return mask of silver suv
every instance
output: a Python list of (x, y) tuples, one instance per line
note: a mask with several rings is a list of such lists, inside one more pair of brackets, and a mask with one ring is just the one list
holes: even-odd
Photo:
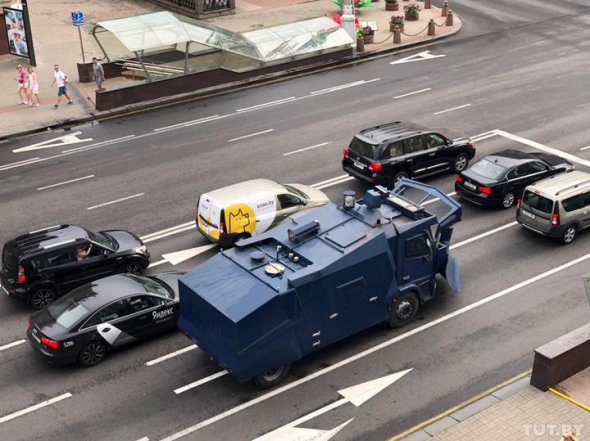
[(565, 244), (571, 243), (579, 231), (590, 226), (590, 174), (579, 171), (573, 171), (569, 173), (560, 174), (538, 182), (525, 188), (522, 199), (518, 201), (516, 219), (523, 227), (543, 235), (558, 238)]

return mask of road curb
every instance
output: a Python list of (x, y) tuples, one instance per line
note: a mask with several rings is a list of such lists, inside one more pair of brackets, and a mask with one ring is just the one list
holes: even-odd
[(394, 47), (354, 54), (343, 59), (326, 63), (320, 63), (259, 76), (244, 80), (191, 92), (184, 93), (142, 102), (101, 112), (90, 112), (87, 116), (62, 120), (23, 131), (17, 132), (0, 137), (0, 145), (12, 139), (57, 130), (67, 130), (74, 126), (116, 118), (121, 116), (144, 112), (213, 96), (230, 93), (236, 90), (254, 87), (275, 82), (284, 81), (301, 76), (305, 76), (318, 71), (335, 69), (342, 66), (370, 61), (385, 56), (401, 53), (420, 46), (429, 45), (457, 34), (462, 29), (462, 22), (457, 19), (458, 23), (451, 32), (419, 41), (408, 43)]

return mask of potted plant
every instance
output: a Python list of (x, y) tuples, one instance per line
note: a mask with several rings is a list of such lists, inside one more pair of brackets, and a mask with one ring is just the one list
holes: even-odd
[(386, 0), (385, 6), (385, 10), (390, 11), (395, 11), (399, 10), (399, 1), (397, 0)]
[(404, 6), (405, 18), (405, 20), (410, 21), (417, 21), (419, 18), (419, 13), (421, 10), (420, 6), (417, 4), (412, 4)]
[(375, 31), (368, 25), (359, 28), (359, 33), (361, 37), (362, 35), (365, 44), (370, 44), (374, 42), (374, 37)]
[(394, 28), (396, 25), (399, 29), (399, 30), (403, 32), (404, 30), (404, 25), (405, 19), (404, 21), (404, 16), (398, 16), (392, 15), (389, 23), (390, 27), (390, 32), (394, 32)]
[[(354, 0), (353, 3), (355, 10), (357, 10), (364, 7), (371, 7), (372, 3), (372, 0)], [(337, 5), (340, 12), (342, 12), (343, 8), (343, 0), (332, 0), (333, 3)]]

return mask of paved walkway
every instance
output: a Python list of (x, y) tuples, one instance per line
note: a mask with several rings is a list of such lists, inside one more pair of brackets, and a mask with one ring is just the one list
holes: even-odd
[[(0, 125), (0, 138), (44, 127), (56, 126), (95, 114), (94, 101), (95, 84), (91, 83), (79, 84), (76, 63), (83, 61), (78, 32), (71, 24), (69, 12), (81, 9), (85, 15), (85, 27), (82, 34), (85, 61), (89, 62), (93, 56), (102, 56), (89, 34), (92, 24), (102, 21), (158, 11), (162, 9), (146, 0), (105, 0), (81, 3), (77, 0), (63, 0), (56, 2), (36, 0), (29, 3), (37, 64), (36, 71), (40, 87), (39, 95), (42, 103), (41, 107), (31, 107), (20, 104), (16, 92), (16, 65), (20, 63), (27, 67), (28, 60), (10, 55), (0, 56), (0, 110), (3, 119)], [(336, 7), (331, 0), (236, 0), (236, 14), (210, 19), (214, 24), (234, 31), (243, 32), (321, 16), (333, 17)], [(376, 43), (364, 46), (366, 51), (391, 50), (394, 46), (388, 23), (391, 16), (404, 13), (385, 11), (385, 0), (380, 0), (373, 3), (371, 8), (361, 8), (359, 16), (360, 22), (374, 22), (377, 26)], [(406, 22), (405, 33), (412, 36), (402, 35), (402, 45), (429, 39), (425, 29), (430, 18), (435, 19), (437, 36), (456, 32), (460, 26), (460, 20), (455, 16), (455, 27), (444, 26), (445, 19), (439, 9), (422, 10), (419, 22)], [(54, 109), (56, 91), (51, 85), (53, 77), (53, 66), (57, 62), (69, 78), (69, 89), (75, 104)], [(134, 81), (120, 78), (105, 81), (106, 88), (118, 87)], [(10, 1), (0, 0), (0, 6), (10, 5)], [(400, 7), (408, 3), (400, 0)]]

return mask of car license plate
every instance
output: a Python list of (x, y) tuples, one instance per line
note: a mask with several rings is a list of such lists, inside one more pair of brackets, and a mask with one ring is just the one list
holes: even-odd
[(363, 163), (353, 160), (353, 165), (358, 168), (361, 169), (361, 170), (365, 168), (365, 165)]
[(464, 186), (472, 190), (476, 190), (477, 186), (469, 182), (465, 181), (464, 184)]
[(533, 214), (527, 211), (523, 210), (522, 209), (522, 213), (523, 215), (532, 219), (536, 219), (536, 215)]

